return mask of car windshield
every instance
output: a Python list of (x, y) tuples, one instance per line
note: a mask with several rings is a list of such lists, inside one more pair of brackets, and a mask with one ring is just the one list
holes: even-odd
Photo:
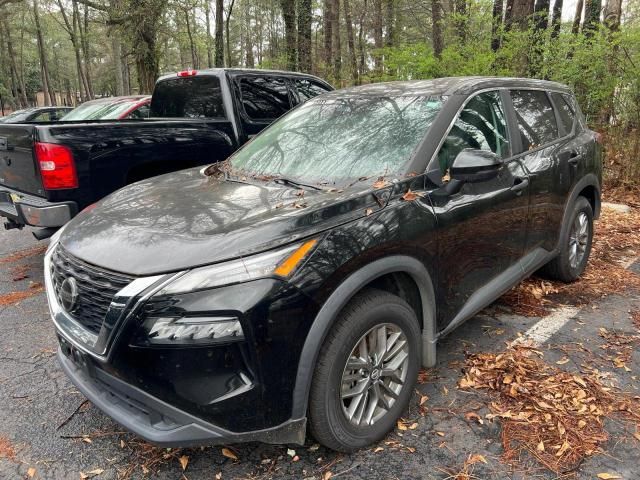
[(140, 99), (135, 99), (128, 101), (123, 101), (111, 103), (95, 103), (89, 102), (81, 105), (64, 116), (61, 120), (66, 121), (89, 120), (117, 119), (123, 114), (140, 102)]
[(413, 96), (381, 97), (346, 95), (339, 97), (320, 98), (310, 101), (286, 115), (236, 153), (231, 159), (232, 171), (240, 171), (243, 175), (293, 178), (320, 184), (335, 184), (359, 178), (396, 173), (407, 163), (416, 147), (432, 124), (443, 103), (441, 97)]

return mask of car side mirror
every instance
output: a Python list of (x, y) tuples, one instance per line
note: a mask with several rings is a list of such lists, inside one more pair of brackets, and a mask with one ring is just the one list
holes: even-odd
[(464, 149), (456, 156), (450, 169), (450, 178), (464, 182), (478, 182), (488, 180), (496, 177), (503, 164), (502, 159), (494, 153), (489, 151), (473, 149)]

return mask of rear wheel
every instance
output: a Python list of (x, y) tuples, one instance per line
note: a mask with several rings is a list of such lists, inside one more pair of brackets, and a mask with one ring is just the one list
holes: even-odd
[(576, 199), (571, 213), (568, 218), (569, 225), (560, 241), (560, 251), (557, 257), (543, 267), (543, 273), (552, 278), (566, 282), (573, 282), (584, 272), (590, 254), (593, 236), (593, 210), (588, 200), (581, 196)]
[(410, 400), (420, 364), (419, 345), (420, 331), (415, 313), (404, 300), (387, 292), (375, 290), (366, 290), (354, 298), (345, 308), (324, 342), (312, 383), (309, 402), (309, 420), (311, 432), (318, 442), (334, 450), (350, 452), (369, 445), (385, 436), (393, 427)]

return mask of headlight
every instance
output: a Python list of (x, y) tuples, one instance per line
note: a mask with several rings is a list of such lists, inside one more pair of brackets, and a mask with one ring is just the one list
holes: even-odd
[(67, 223), (65, 225), (58, 229), (50, 238), (49, 244), (47, 248), (47, 253), (57, 244), (61, 235), (66, 227)]
[(158, 292), (157, 296), (192, 292), (200, 290), (272, 276), (285, 278), (291, 275), (316, 244), (317, 240), (313, 239), (300, 244), (289, 246), (282, 249), (224, 263), (193, 269), (175, 280)]
[(151, 317), (146, 320), (139, 331), (134, 343), (139, 346), (146, 346), (159, 345), (170, 346), (201, 345), (244, 340), (244, 334), (239, 320), (235, 317), (198, 317), (164, 318)]

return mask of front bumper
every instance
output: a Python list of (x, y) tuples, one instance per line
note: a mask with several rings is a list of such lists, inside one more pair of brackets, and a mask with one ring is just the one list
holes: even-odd
[(72, 217), (76, 215), (78, 208), (76, 202), (50, 202), (43, 198), (21, 192), (2, 186), (0, 189), (0, 216), (5, 217), (18, 224), (40, 227), (58, 227), (62, 226), (69, 221)]
[(172, 447), (221, 444), (257, 441), (266, 443), (279, 444), (288, 443), (303, 444), (305, 439), (306, 418), (290, 420), (272, 428), (246, 432), (232, 432), (202, 420), (168, 404), (94, 366), (90, 359), (61, 339), (61, 346), (58, 352), (59, 361), (66, 374), (80, 391), (97, 407), (127, 429), (146, 440), (160, 446)]

